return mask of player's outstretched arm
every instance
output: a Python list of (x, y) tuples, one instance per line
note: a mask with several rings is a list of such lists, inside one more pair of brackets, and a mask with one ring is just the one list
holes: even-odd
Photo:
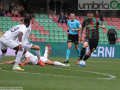
[(30, 57), (26, 57), (26, 61), (22, 63), (24, 64), (24, 65), (29, 63), (30, 61)]
[(5, 62), (4, 63), (0, 63), (1, 64), (11, 64), (15, 63), (15, 60), (11, 61)]
[(99, 25), (99, 27), (102, 27), (100, 28), (105, 29), (105, 25), (103, 24), (104, 25)]

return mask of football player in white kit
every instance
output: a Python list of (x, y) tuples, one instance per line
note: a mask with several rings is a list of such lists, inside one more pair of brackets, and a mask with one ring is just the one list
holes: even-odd
[[(40, 64), (38, 60), (37, 56), (35, 56), (31, 53), (27, 51), (25, 51), (21, 59), (21, 61), (22, 61), (24, 62), (19, 64), (24, 66), (26, 64), (35, 65), (39, 65)], [(49, 65), (64, 66), (71, 66), (68, 64), (64, 64), (57, 61), (54, 62), (48, 59), (48, 46), (47, 48), (46, 46), (44, 56), (40, 58), (42, 59), (40, 60), (44, 61), (42, 62)], [(4, 63), (0, 63), (1, 64), (11, 64), (15, 63), (15, 60), (11, 61), (5, 62)]]
[(28, 51), (30, 51), (30, 49), (34, 49), (36, 53), (36, 55), (39, 61), (41, 66), (45, 66), (45, 65), (40, 58), (40, 47), (38, 45), (34, 45), (28, 42), (28, 37), (30, 36), (31, 32), (31, 25), (34, 24), (35, 20), (35, 16), (33, 15), (29, 15), (30, 23), (29, 28), (28, 26), (27, 32), (25, 36), (25, 42), (23, 44), (24, 49)]
[[(30, 23), (30, 19), (29, 18), (25, 18), (24, 20), (24, 24), (18, 25), (13, 26), (13, 27), (6, 32), (5, 33), (1, 38), (0, 40), (1, 44), (1, 49), (2, 53), (0, 55), (0, 61), (4, 55), (5, 55), (7, 51), (7, 47), (12, 48), (10, 49), (18, 50), (18, 51), (15, 62), (13, 69), (13, 70), (17, 70), (22, 71), (25, 69), (21, 69), (19, 66), (20, 61), (23, 54), (24, 50), (22, 46), (22, 44), (24, 41), (24, 35), (25, 35), (27, 31), (27, 27), (29, 27)], [(15, 41), (18, 37), (19, 39), (19, 43), (18, 43)]]

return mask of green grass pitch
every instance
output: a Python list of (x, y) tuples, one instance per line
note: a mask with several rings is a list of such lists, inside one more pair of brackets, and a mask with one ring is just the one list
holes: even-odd
[[(0, 87), (23, 87), (23, 90), (120, 90), (120, 61), (117, 59), (104, 59), (90, 58), (90, 59), (86, 61), (86, 66), (84, 67), (76, 66), (77, 58), (70, 58), (70, 67), (53, 66), (49, 65), (42, 67), (38, 65), (32, 65), (20, 66), (26, 70), (24, 71), (13, 71), (12, 69), (13, 65), (0, 65), (1, 70), (0, 71)], [(65, 58), (53, 57), (49, 57), (49, 59), (53, 61), (57, 61), (64, 62)], [(0, 62), (3, 62), (13, 60), (15, 59), (15, 57), (5, 56)]]

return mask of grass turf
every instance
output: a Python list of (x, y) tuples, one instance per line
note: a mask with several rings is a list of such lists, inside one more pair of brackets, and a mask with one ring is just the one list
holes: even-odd
[[(99, 59), (91, 58), (87, 61), (86, 62), (86, 66), (84, 67), (80, 67), (76, 65), (77, 58), (70, 58), (70, 67), (66, 67), (56, 66), (47, 65), (44, 67), (42, 67), (38, 65), (32, 65), (20, 66), (26, 70), (22, 72), (18, 71), (13, 71), (12, 69), (13, 65), (0, 65), (1, 70), (0, 71), (0, 87), (23, 87), (23, 90), (120, 90), (120, 74), (119, 70), (120, 66), (120, 61), (117, 59)], [(16, 59), (14, 58), (16, 57), (5, 56), (0, 62), (4, 62), (8, 61)], [(57, 61), (64, 62), (65, 58), (53, 57), (48, 58), (53, 61)], [(112, 75), (113, 77), (109, 76)]]

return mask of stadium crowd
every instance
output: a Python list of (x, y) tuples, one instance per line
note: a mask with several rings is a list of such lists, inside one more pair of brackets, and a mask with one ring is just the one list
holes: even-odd
[[(4, 6), (0, 6), (0, 16), (12, 16), (10, 17), (14, 16), (12, 17), (18, 17), (22, 16), (23, 17), (27, 16), (27, 14), (31, 14), (34, 12), (31, 10), (31, 6), (27, 4), (23, 5), (25, 4), (23, 4), (19, 5), (18, 3), (15, 7), (14, 3), (10, 3), (12, 4), (9, 6), (5, 3), (5, 5)], [(27, 5), (27, 8), (26, 6)]]

